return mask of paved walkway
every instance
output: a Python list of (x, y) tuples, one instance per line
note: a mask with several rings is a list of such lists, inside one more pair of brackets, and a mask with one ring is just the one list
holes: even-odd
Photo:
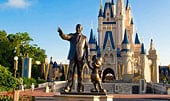
[[(108, 94), (112, 96), (113, 96), (114, 101), (169, 101), (170, 99), (170, 95), (153, 94)], [(19, 95), (22, 96), (28, 96), (43, 97), (47, 97), (51, 98), (55, 95), (59, 95), (61, 93), (56, 93), (52, 92), (46, 93), (44, 88), (37, 88), (39, 89), (34, 89), (36, 90), (32, 91), (28, 89), (24, 91), (20, 91)], [(14, 93), (10, 92), (0, 92), (0, 95), (11, 95)]]
[(170, 95), (166, 95), (156, 94), (110, 94), (113, 95), (114, 98), (127, 98), (125, 99), (129, 98), (142, 99), (140, 98), (151, 99), (170, 99)]

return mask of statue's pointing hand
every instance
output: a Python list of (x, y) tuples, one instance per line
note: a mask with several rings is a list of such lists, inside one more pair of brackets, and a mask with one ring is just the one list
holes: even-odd
[(57, 31), (60, 33), (62, 33), (62, 31), (60, 27), (59, 26)]

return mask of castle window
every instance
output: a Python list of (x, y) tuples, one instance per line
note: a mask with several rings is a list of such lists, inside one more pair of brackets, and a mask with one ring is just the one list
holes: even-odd
[(109, 16), (109, 13), (107, 13), (107, 16)]
[(109, 18), (107, 18), (107, 21), (109, 21)]
[(167, 78), (168, 76), (168, 70), (166, 70), (165, 75)]
[(165, 71), (161, 70), (161, 75), (164, 76), (164, 72)]

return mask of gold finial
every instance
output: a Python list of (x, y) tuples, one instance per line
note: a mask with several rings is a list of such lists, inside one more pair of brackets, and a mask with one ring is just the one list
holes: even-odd
[(102, 0), (100, 0), (100, 9), (102, 9)]

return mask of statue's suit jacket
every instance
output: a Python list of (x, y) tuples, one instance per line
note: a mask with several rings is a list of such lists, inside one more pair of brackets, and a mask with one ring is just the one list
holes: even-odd
[(60, 36), (62, 39), (70, 41), (70, 48), (69, 52), (68, 57), (69, 60), (74, 59), (75, 56), (79, 62), (80, 61), (84, 59), (85, 57), (88, 61), (89, 49), (88, 42), (86, 36), (85, 36), (82, 34), (80, 34), (80, 35), (76, 33), (72, 33), (68, 34), (60, 33)]

